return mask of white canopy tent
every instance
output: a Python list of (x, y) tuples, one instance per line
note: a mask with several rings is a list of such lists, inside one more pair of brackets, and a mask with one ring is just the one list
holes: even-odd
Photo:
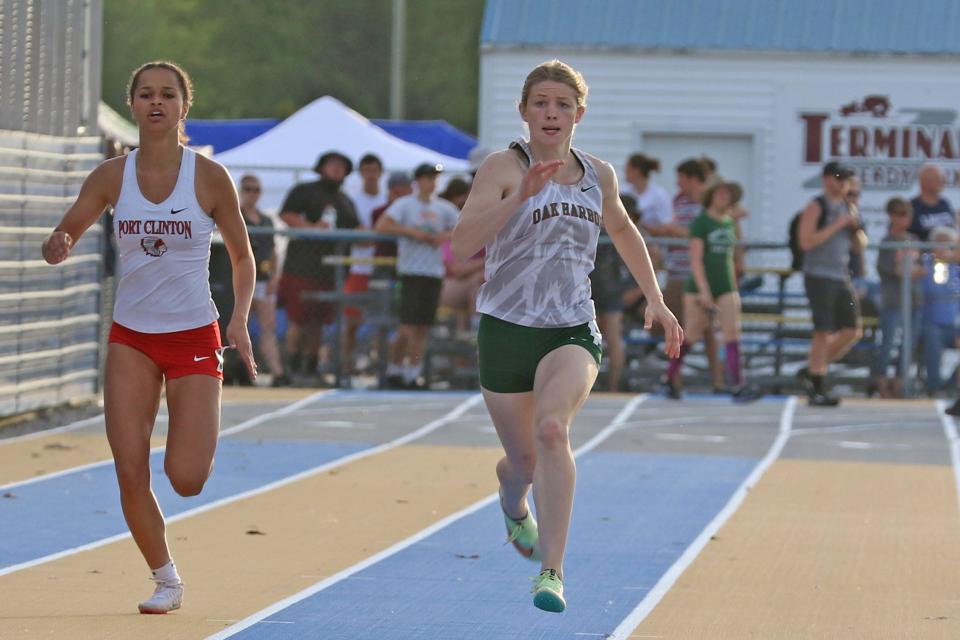
[(114, 110), (104, 102), (100, 100), (98, 110), (98, 127), (101, 133), (108, 138), (115, 140), (125, 147), (135, 147), (139, 145), (139, 131), (136, 125)]
[[(444, 155), (424, 147), (401, 140), (387, 133), (336, 99), (326, 95), (305, 106), (276, 126), (259, 136), (239, 146), (213, 157), (227, 167), (237, 181), (246, 172), (254, 173), (260, 178), (263, 188), (260, 204), (264, 210), (276, 213), (289, 189), (296, 183), (318, 179), (312, 170), (319, 156), (328, 151), (337, 151), (353, 159), (354, 167), (365, 153), (374, 153), (382, 160), (386, 172), (397, 170), (412, 171), (420, 163), (441, 163), (448, 172), (469, 172), (469, 161)], [(348, 185), (359, 180), (355, 173), (348, 178)]]

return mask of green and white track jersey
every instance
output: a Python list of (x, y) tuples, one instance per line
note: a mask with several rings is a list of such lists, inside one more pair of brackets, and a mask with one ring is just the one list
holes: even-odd
[[(565, 185), (551, 181), (520, 208), (486, 246), (485, 281), (478, 294), (477, 310), (505, 321), (531, 327), (562, 327), (579, 325), (595, 318), (589, 275), (593, 269), (602, 220), (602, 190), (594, 164), (578, 149), (571, 150), (584, 168), (584, 177), (577, 184)], [(526, 140), (518, 139), (509, 146), (524, 153), (530, 165), (536, 161)]]

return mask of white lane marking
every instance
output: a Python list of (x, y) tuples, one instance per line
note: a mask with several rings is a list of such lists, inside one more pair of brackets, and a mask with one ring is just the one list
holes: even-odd
[[(277, 410), (261, 414), (238, 424), (233, 427), (219, 431), (218, 438), (235, 434), (259, 425), (268, 420), (294, 412), (303, 406), (331, 393), (336, 390), (323, 390)], [(27, 479), (13, 482), (0, 486), (0, 491), (16, 488), (55, 478), (104, 466), (113, 465), (112, 457), (106, 459), (57, 471)], [(151, 454), (166, 450), (164, 445), (150, 449)], [(156, 421), (163, 422), (167, 421), (167, 416), (158, 415)]]
[(902, 421), (897, 422), (882, 422), (832, 426), (828, 427), (805, 427), (792, 429), (792, 436), (801, 436), (813, 434), (845, 433), (865, 430), (882, 429), (902, 429), (907, 425)]
[(960, 438), (958, 434), (954, 418), (945, 413), (946, 401), (938, 401), (936, 404), (936, 409), (941, 421), (947, 441), (949, 445), (951, 463), (954, 473), (957, 492), (958, 504), (960, 508)]
[(671, 426), (676, 425), (680, 427), (705, 423), (712, 425), (725, 424), (731, 424), (737, 426), (751, 424), (769, 424), (771, 416), (767, 415), (735, 415), (731, 416), (715, 415), (687, 415), (673, 417), (637, 420), (632, 421), (624, 426), (624, 430), (635, 428), (647, 428), (653, 426)]
[(94, 424), (104, 419), (103, 413), (79, 420), (64, 426), (29, 433), (13, 437), (0, 439), (0, 446), (17, 442), (25, 441), (76, 430)]
[[(381, 404), (373, 405), (365, 403), (363, 404), (345, 404), (341, 406), (332, 406), (328, 408), (307, 410), (301, 413), (308, 416), (314, 414), (331, 415), (343, 413), (355, 413), (392, 412), (401, 411), (408, 414), (412, 407), (408, 404)], [(440, 402), (428, 402), (426, 403), (417, 403), (414, 408), (419, 411), (446, 407), (448, 403)], [(354, 397), (347, 396), (342, 398), (344, 403), (351, 402), (356, 402)]]
[(726, 522), (733, 514), (744, 500), (750, 489), (754, 487), (769, 467), (778, 457), (790, 436), (792, 423), (797, 401), (795, 395), (788, 398), (781, 414), (778, 435), (765, 457), (761, 460), (733, 494), (725, 506), (710, 522), (677, 560), (661, 577), (657, 583), (631, 613), (621, 622), (610, 636), (610, 640), (626, 640), (634, 629), (642, 622), (662, 599), (680, 576), (693, 562), (712, 537)]
[(726, 442), (728, 438), (722, 435), (701, 435), (672, 433), (658, 433), (654, 434), (657, 439), (668, 441), (693, 442), (720, 443)]
[(336, 429), (370, 429), (376, 426), (374, 423), (363, 423), (348, 421), (333, 421), (312, 421), (306, 424), (313, 427)]
[[(482, 396), (477, 394), (469, 397), (443, 416), (410, 433), (383, 444), (341, 457), (319, 466), (241, 493), (235, 494), (183, 512), (165, 519), (168, 524), (196, 515), (291, 484), (303, 479), (397, 447), (422, 437), (457, 419), (482, 400)], [(130, 532), (116, 535), (15, 565), (0, 569), (0, 577), (17, 571), (106, 545), (110, 543), (130, 537)]]
[(839, 441), (838, 446), (842, 448), (860, 450), (905, 450), (913, 448), (909, 445), (905, 444), (890, 444), (874, 443), (859, 441), (845, 441)]
[[(231, 636), (262, 621), (269, 616), (332, 586), (377, 563), (398, 553), (438, 531), (494, 502), (498, 498), (498, 494), (494, 493), (465, 508), (442, 519), (432, 525), (384, 550), (365, 559), (327, 578), (244, 619), (238, 623), (213, 635), (208, 636), (206, 640), (222, 640)], [(608, 425), (575, 451), (573, 456), (577, 457), (593, 449), (617, 431), (638, 406), (648, 398), (647, 394), (633, 397)]]

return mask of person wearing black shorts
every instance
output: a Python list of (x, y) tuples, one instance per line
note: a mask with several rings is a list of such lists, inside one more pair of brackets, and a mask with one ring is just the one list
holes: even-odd
[(435, 320), (445, 270), (441, 247), (450, 237), (460, 213), (453, 204), (435, 195), (437, 176), (442, 170), (441, 165), (423, 164), (415, 168), (414, 177), (418, 189), (416, 194), (402, 197), (393, 202), (376, 223), (375, 230), (399, 236), (397, 243), (398, 252), (397, 271), (400, 281), (400, 326), (390, 348), (390, 360), (387, 371), (389, 384), (393, 387), (415, 388), (421, 386), (418, 382), (429, 331)]
[(829, 364), (842, 358), (860, 338), (862, 333), (859, 305), (853, 290), (849, 269), (850, 251), (862, 253), (866, 240), (858, 212), (845, 199), (854, 171), (838, 162), (829, 162), (824, 166), (822, 174), (823, 196), (810, 201), (801, 215), (798, 230), (800, 249), (805, 252), (803, 258), (804, 284), (812, 311), (813, 327), (808, 367), (798, 373), (806, 388), (811, 406), (838, 406), (839, 399), (825, 390), (825, 378)]
[[(623, 340), (624, 295), (629, 288), (629, 283), (624, 276), (626, 268), (608, 236), (607, 241), (598, 245), (594, 271), (590, 275), (591, 290), (596, 312), (597, 323), (603, 338), (608, 363), (606, 387), (608, 391), (615, 392), (620, 390), (622, 376), (626, 358)], [(636, 225), (639, 217), (636, 198), (627, 194), (621, 194), (621, 200), (632, 222)]]

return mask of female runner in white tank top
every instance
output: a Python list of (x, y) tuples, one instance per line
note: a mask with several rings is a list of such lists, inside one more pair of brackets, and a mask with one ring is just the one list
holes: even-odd
[[(573, 502), (575, 465), (567, 434), (574, 416), (585, 400), (598, 374), (599, 344), (587, 276), (592, 268), (601, 221), (614, 245), (647, 297), (646, 327), (656, 321), (664, 326), (667, 356), (677, 357), (683, 336), (676, 318), (665, 306), (644, 241), (621, 204), (616, 174), (608, 163), (570, 148), (575, 127), (584, 114), (587, 88), (580, 73), (556, 59), (536, 67), (526, 78), (518, 108), (531, 138), (489, 156), (480, 167), (452, 238), (452, 252), (461, 260), (486, 247), (486, 281), (479, 294), (477, 308), (483, 314), (478, 339), (483, 397), (506, 454), (497, 464), (501, 501), (510, 540), (523, 556), (541, 561), (541, 572), (534, 587), (534, 605), (548, 611), (563, 611), (563, 561)], [(533, 485), (540, 527), (528, 512), (527, 493)]]
[(43, 244), (43, 256), (50, 265), (64, 261), (83, 232), (96, 221), (107, 206), (113, 206), (121, 273), (106, 363), (104, 398), (107, 434), (115, 461), (123, 512), (132, 535), (153, 574), (156, 587), (153, 596), (138, 606), (142, 613), (163, 613), (180, 607), (183, 587), (168, 550), (163, 517), (150, 485), (150, 441), (165, 379), (169, 419), (164, 469), (174, 489), (184, 497), (200, 493), (212, 469), (219, 428), (222, 375), (222, 351), (208, 282), (210, 239), (214, 224), (219, 228), (231, 258), (236, 302), (225, 340), (238, 351), (252, 376), (256, 372), (246, 323), (254, 286), (255, 268), (233, 181), (224, 167), (189, 150), (182, 143), (183, 122), (191, 103), (192, 89), (187, 73), (172, 63), (156, 62), (143, 65), (132, 76), (128, 94), (131, 111), (139, 129), (140, 149), (102, 163), (86, 179), (74, 204)]

